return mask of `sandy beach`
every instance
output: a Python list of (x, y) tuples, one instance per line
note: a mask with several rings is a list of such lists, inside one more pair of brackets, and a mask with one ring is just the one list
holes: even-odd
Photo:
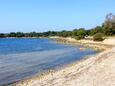
[[(33, 78), (26, 79), (16, 82), (12, 84), (9, 84), (9, 86), (115, 86), (115, 38), (108, 38), (110, 39), (106, 39), (102, 42), (97, 42), (81, 40), (80, 43), (92, 45), (91, 44), (94, 46), (95, 45), (101, 48), (102, 48), (102, 45), (107, 46), (105, 50), (102, 52), (95, 55), (93, 55), (87, 58), (85, 58), (81, 60), (68, 65), (62, 69), (61, 69), (57, 71), (50, 71), (46, 74), (31, 77)], [(77, 41), (75, 40), (70, 38), (66, 38), (66, 40), (70, 41), (70, 42), (74, 43)], [(110, 47), (108, 49), (108, 46), (112, 46)]]

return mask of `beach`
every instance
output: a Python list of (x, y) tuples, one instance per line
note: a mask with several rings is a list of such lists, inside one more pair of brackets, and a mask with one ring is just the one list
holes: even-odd
[(0, 18), (0, 86), (115, 86), (115, 0), (0, 0), (0, 13), (1, 11)]
[[(102, 42), (97, 42), (81, 40), (80, 42), (82, 42), (85, 46), (85, 44), (88, 45), (88, 44), (92, 46), (94, 45), (98, 45), (101, 49), (103, 44), (105, 46), (104, 51), (99, 53), (98, 54), (87, 57), (79, 61), (75, 62), (71, 64), (69, 64), (62, 69), (56, 71), (50, 70), (47, 72), (40, 75), (36, 75), (32, 77), (9, 84), (9, 86), (115, 86), (115, 40), (114, 38), (112, 39), (107, 39)], [(77, 42), (74, 39), (66, 38), (69, 42), (73, 43)], [(105, 48), (106, 46), (106, 50)]]

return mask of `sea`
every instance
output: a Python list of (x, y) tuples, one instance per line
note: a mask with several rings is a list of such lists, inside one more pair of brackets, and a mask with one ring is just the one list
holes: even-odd
[(77, 61), (84, 58), (84, 57), (90, 55), (95, 54), (98, 52), (91, 48), (87, 48), (83, 50), (79, 49), (83, 47), (84, 46), (78, 45), (74, 45), (64, 44), (58, 43), (54, 40), (46, 38), (0, 38), (0, 85), (1, 85), (23, 79), (30, 76), (41, 73), (43, 71), (51, 69), (56, 69), (54, 68), (60, 67), (64, 65), (69, 64), (73, 62)]

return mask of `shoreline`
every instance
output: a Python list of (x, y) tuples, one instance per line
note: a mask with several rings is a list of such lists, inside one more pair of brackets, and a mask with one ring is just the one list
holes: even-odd
[[(53, 79), (54, 75), (55, 77), (63, 73), (64, 71), (64, 73), (67, 72), (67, 73), (63, 75), (66, 75), (68, 73), (67, 70), (70, 72), (74, 72), (73, 71), (73, 70), (77, 72), (79, 72), (75, 70), (78, 70), (80, 70), (85, 62), (86, 62), (86, 63), (91, 65), (90, 63), (93, 63), (91, 61), (95, 62), (94, 61), (98, 59), (96, 58), (104, 53), (110, 52), (110, 51), (113, 47), (115, 45), (107, 45), (109, 46), (103, 45), (104, 47), (103, 49), (102, 45), (99, 44), (98, 47), (95, 47), (94, 43), (93, 45), (89, 44), (87, 45), (83, 44), (83, 42), (82, 45), (85, 45), (86, 47), (90, 47), (99, 48), (98, 51), (99, 49), (103, 50), (103, 52), (99, 52), (99, 53), (95, 55), (87, 56), (86, 57), (82, 59), (71, 63), (63, 66), (64, 67), (57, 68), (57, 70), (53, 70), (41, 71), (44, 73), (33, 75), (35, 76), (28, 77), (22, 80), (16, 81), (12, 83), (4, 85), (5, 86), (13, 86), (11, 85), (16, 86), (41, 86), (43, 83), (43, 85), (47, 84), (50, 84), (44, 80), (49, 80), (47, 79), (51, 80), (49, 78)], [(74, 40), (74, 43), (78, 45), (79, 44), (81, 44), (82, 43), (81, 42), (76, 43)], [(36, 83), (36, 80), (39, 85), (35, 84), (37, 85), (31, 85), (34, 84), (35, 81)], [(73, 40), (72, 42), (69, 40), (69, 43), (72, 43), (73, 44)], [(76, 69), (72, 69), (77, 67), (79, 69), (74, 70)], [(68, 44), (68, 40), (66, 41)], [(79, 65), (80, 65), (82, 66), (77, 66)], [(70, 70), (71, 68), (72, 70), (72, 71)], [(88, 62), (89, 60), (89, 63), (87, 63)], [(85, 65), (84, 67), (86, 67)], [(51, 85), (47, 85), (49, 86)], [(92, 58), (93, 57), (95, 58)]]
[(68, 38), (60, 37), (51, 37), (51, 39), (57, 41), (57, 43), (60, 43), (72, 45), (80, 45), (87, 48), (88, 46), (88, 48), (92, 48), (97, 51), (104, 51), (112, 48), (114, 45), (111, 45), (105, 44), (101, 42), (97, 42), (91, 41), (90, 42), (87, 40), (82, 39), (84, 40), (75, 40), (74, 38), (66, 37)]

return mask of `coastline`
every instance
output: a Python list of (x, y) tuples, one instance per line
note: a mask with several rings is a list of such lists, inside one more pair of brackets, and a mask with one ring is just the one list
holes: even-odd
[(62, 43), (72, 45), (79, 45), (83, 46), (87, 48), (88, 47), (92, 48), (97, 51), (104, 51), (112, 48), (114, 45), (105, 43), (103, 42), (96, 42), (89, 40), (84, 39), (86, 40), (82, 39), (84, 40), (75, 40), (74, 38), (68, 37), (67, 38), (61, 37), (52, 37), (50, 38), (54, 40), (58, 42), (56, 43)]
[[(64, 85), (65, 81), (67, 83), (69, 82), (70, 85), (69, 86), (75, 86), (70, 84), (74, 83), (70, 81), (74, 79), (73, 78), (76, 78), (81, 76), (82, 72), (84, 72), (90, 68), (90, 66), (94, 65), (94, 63), (99, 63), (97, 62), (101, 60), (102, 62), (102, 58), (101, 57), (106, 54), (109, 53), (111, 53), (114, 49), (115, 51), (114, 45), (110, 45), (102, 43), (86, 43), (86, 42), (84, 43), (83, 41), (77, 42), (79, 41), (70, 40), (70, 38), (63, 38), (63, 40), (67, 39), (65, 40), (68, 40), (66, 42), (64, 41), (64, 43), (75, 44), (81, 44), (88, 47), (93, 47), (94, 49), (103, 50), (103, 52), (101, 52), (95, 55), (88, 56), (88, 58), (84, 58), (79, 61), (74, 62), (70, 64), (66, 65), (61, 69), (54, 71), (56, 70), (49, 70), (42, 73), (38, 75), (33, 76), (28, 78), (22, 79), (24, 80), (17, 81), (13, 83), (5, 85), (5, 86), (9, 85), (10, 86), (43, 86), (41, 85), (46, 86), (46, 85), (49, 86), (55, 85), (58, 86), (67, 86), (66, 84)], [(73, 79), (66, 80), (66, 76), (67, 78), (71, 78)], [(77, 77), (73, 77), (74, 74)], [(81, 86), (80, 84), (80, 82), (78, 86), (80, 85)], [(55, 38), (58, 39), (60, 38)], [(60, 39), (59, 41), (61, 42)]]

